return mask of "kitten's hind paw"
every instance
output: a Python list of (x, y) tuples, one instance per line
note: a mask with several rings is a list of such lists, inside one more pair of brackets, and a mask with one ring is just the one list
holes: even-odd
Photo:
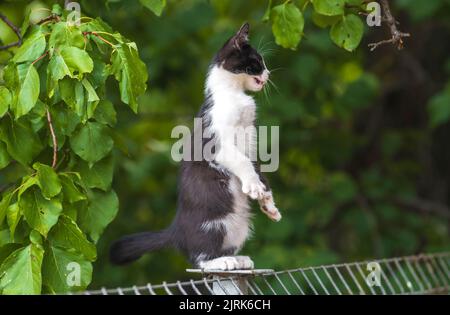
[(239, 264), (239, 269), (253, 269), (254, 267), (254, 263), (250, 258), (249, 256), (235, 256)]
[(252, 269), (254, 265), (252, 260), (247, 256), (226, 256), (222, 257), (207, 261), (203, 261), (199, 263), (199, 267), (205, 271), (226, 271), (244, 269)]

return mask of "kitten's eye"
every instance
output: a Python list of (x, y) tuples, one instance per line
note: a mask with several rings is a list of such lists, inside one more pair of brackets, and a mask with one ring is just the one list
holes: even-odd
[(245, 70), (246, 73), (249, 74), (251, 73), (251, 68), (250, 67), (246, 67)]

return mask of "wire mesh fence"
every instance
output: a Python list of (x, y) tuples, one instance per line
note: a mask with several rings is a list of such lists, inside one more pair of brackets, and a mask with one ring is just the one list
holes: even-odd
[(384, 259), (301, 268), (272, 272), (274, 271), (263, 272), (259, 274), (244, 274), (233, 273), (218, 275), (206, 274), (199, 280), (179, 281), (172, 283), (163, 282), (162, 284), (153, 285), (149, 283), (143, 286), (109, 289), (103, 288), (99, 290), (87, 291), (80, 293), (88, 295), (155, 295), (159, 294), (172, 295), (212, 295), (216, 294), (285, 295), (362, 295), (369, 294), (376, 295), (417, 294), (450, 294), (450, 252), (446, 252)]

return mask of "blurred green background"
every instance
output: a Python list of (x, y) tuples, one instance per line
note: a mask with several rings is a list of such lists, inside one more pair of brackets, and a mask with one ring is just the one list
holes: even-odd
[[(305, 35), (297, 51), (284, 49), (275, 45), (270, 25), (261, 21), (268, 1), (210, 0), (171, 0), (160, 18), (141, 6), (138, 0), (112, 0), (108, 1), (80, 1), (83, 14), (93, 17), (100, 16), (116, 30), (137, 43), (142, 58), (147, 64), (150, 78), (148, 92), (140, 100), (139, 115), (134, 115), (126, 106), (117, 106), (119, 120), (118, 129), (125, 139), (130, 156), (116, 152), (117, 167), (113, 186), (119, 195), (120, 205), (119, 214), (98, 243), (99, 259), (94, 265), (92, 289), (102, 286), (121, 286), (179, 280), (191, 277), (183, 271), (188, 265), (183, 256), (172, 250), (151, 253), (132, 265), (117, 268), (108, 262), (108, 248), (112, 241), (125, 234), (164, 228), (171, 222), (176, 210), (176, 182), (178, 166), (170, 157), (171, 146), (176, 140), (169, 137), (175, 125), (192, 125), (194, 116), (202, 103), (204, 79), (211, 57), (245, 20), (251, 23), (251, 43), (262, 50), (276, 86), (268, 95), (257, 95), (259, 125), (280, 125), (280, 166), (277, 172), (268, 174), (277, 204), (283, 215), (282, 222), (273, 223), (255, 207), (255, 233), (241, 252), (253, 258), (257, 267), (280, 269), (355, 260), (449, 250), (450, 136), (450, 0), (404, 0), (390, 1), (400, 28), (413, 34), (401, 52), (389, 44), (370, 53), (366, 44), (389, 37), (386, 27), (366, 28), (363, 42), (354, 53), (349, 53), (331, 43), (328, 29), (321, 29), (312, 22), (310, 9), (306, 10)], [(19, 26), (27, 7), (50, 6), (57, 1), (1, 1), (0, 10)], [(5, 43), (15, 41), (14, 35), (5, 25), (0, 24), (0, 39)], [(116, 105), (120, 103), (116, 84), (111, 82), (108, 92)], [(0, 63), (10, 58), (8, 52), (0, 52)]]

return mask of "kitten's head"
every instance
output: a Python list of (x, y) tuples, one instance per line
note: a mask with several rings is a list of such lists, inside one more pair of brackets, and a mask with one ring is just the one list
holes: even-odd
[(249, 43), (249, 24), (245, 23), (234, 36), (231, 37), (218, 52), (215, 58), (215, 63), (220, 67), (236, 76), (235, 79), (242, 82), (244, 89), (252, 91), (261, 91), (268, 80), (269, 76), (269, 72), (266, 68), (263, 58)]

